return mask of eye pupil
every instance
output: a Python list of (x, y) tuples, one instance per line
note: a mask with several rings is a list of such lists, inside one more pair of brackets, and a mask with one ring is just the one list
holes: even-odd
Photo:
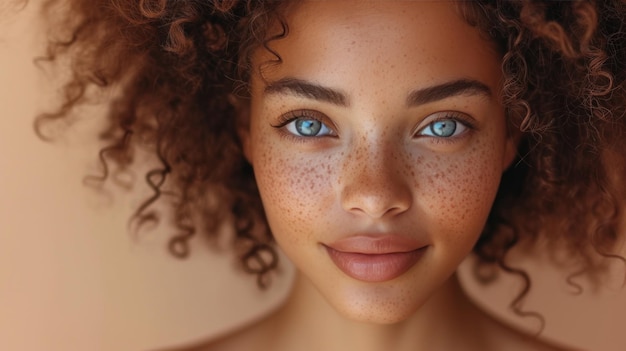
[(296, 121), (295, 125), (297, 132), (304, 136), (316, 136), (320, 131), (322, 127), (322, 123), (320, 121), (312, 119), (302, 119)]
[(448, 137), (453, 135), (456, 130), (456, 122), (452, 120), (444, 120), (435, 122), (430, 125), (430, 129), (433, 134), (440, 137)]

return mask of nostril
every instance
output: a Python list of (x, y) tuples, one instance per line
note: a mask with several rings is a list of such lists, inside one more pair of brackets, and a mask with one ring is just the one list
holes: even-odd
[(342, 198), (343, 207), (347, 211), (360, 215), (364, 215), (373, 218), (381, 218), (387, 216), (394, 216), (408, 210), (411, 204), (411, 193), (405, 189), (401, 189), (387, 186), (386, 187), (377, 189), (370, 187), (357, 187), (345, 189)]
[(405, 172), (400, 171), (405, 165), (396, 148), (394, 142), (384, 141), (375, 146), (371, 143), (367, 143), (356, 149), (352, 155), (360, 153), (370, 156), (367, 160), (361, 159), (361, 162), (352, 157), (343, 165), (338, 184), (340, 191), (340, 200), (344, 210), (356, 214), (376, 218), (396, 215), (409, 209), (412, 205), (414, 184), (414, 177)]

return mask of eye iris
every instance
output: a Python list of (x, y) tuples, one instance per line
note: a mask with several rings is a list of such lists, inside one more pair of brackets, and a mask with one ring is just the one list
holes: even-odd
[(456, 122), (451, 120), (444, 120), (442, 121), (437, 121), (430, 125), (430, 129), (433, 134), (440, 137), (448, 137), (453, 135), (456, 129)]
[(297, 120), (295, 125), (296, 129), (301, 135), (308, 136), (313, 136), (317, 135), (320, 131), (322, 126), (322, 122), (312, 119), (304, 120)]

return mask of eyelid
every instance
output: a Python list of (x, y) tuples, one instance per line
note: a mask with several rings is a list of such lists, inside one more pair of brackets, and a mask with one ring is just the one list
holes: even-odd
[[(425, 136), (426, 137), (431, 137), (439, 139), (452, 139), (461, 135), (448, 137), (441, 137), (425, 135), (420, 135), (421, 132), (427, 128), (432, 124), (439, 121), (449, 120), (453, 120), (461, 124), (465, 127), (470, 130), (476, 130), (476, 121), (469, 115), (465, 113), (457, 111), (441, 111), (430, 114), (426, 117), (420, 125), (415, 131), (412, 135), (415, 137)], [(463, 135), (467, 132), (462, 132)]]
[[(324, 114), (315, 110), (303, 109), (301, 110), (293, 110), (283, 114), (278, 117), (278, 124), (271, 124), (272, 127), (279, 129), (286, 134), (295, 138), (306, 139), (311, 139), (323, 137), (333, 137), (337, 135), (336, 128), (333, 122)], [(300, 136), (284, 130), (287, 125), (299, 119), (314, 119), (324, 124), (330, 132), (330, 134), (319, 136)]]
[(324, 122), (324, 116), (320, 113), (316, 111), (312, 110), (294, 110), (283, 114), (278, 117), (279, 122), (275, 125), (271, 125), (275, 128), (281, 128), (293, 121), (298, 119), (302, 119), (303, 117), (308, 118), (314, 119), (319, 121)]

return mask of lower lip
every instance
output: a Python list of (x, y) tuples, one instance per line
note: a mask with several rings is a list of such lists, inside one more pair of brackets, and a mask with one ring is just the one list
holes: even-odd
[(391, 280), (396, 278), (403, 274), (416, 264), (423, 254), (426, 248), (421, 248), (413, 251), (381, 254), (368, 254), (345, 252), (338, 251), (326, 246), (327, 251), (332, 260), (339, 269), (347, 275), (355, 279), (366, 282), (382, 282)]

